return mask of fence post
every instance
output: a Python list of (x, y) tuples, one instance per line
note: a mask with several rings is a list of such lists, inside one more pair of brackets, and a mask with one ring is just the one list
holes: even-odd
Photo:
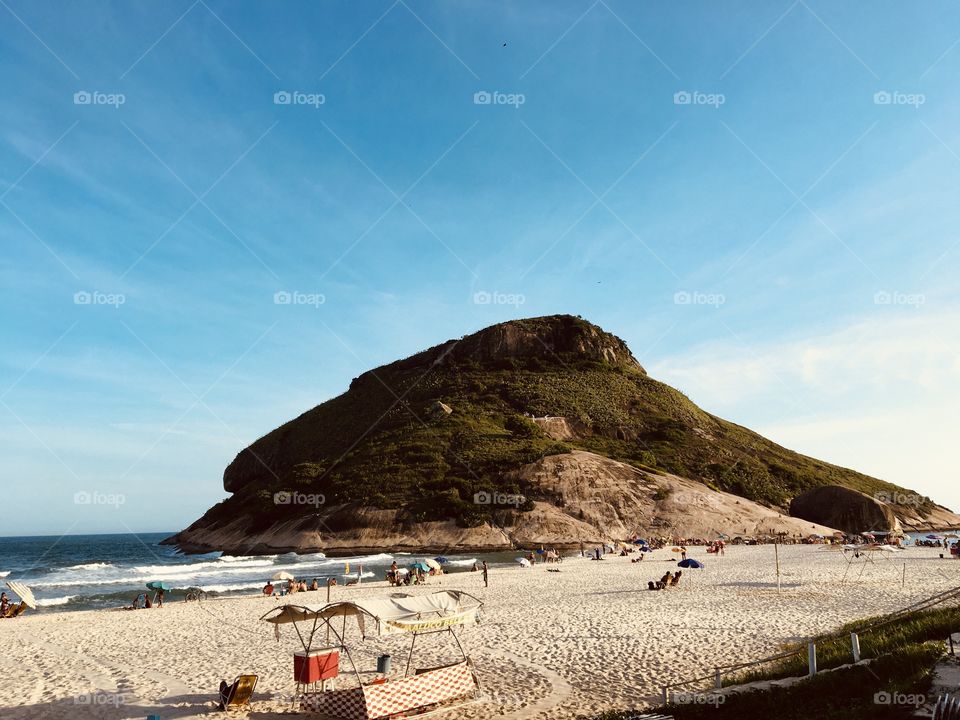
[(715, 668), (715, 689), (722, 689), (722, 676), (720, 668)]
[(860, 662), (861, 658), (860, 647), (858, 635), (856, 632), (851, 632), (851, 640), (852, 652), (854, 663)]
[(669, 686), (663, 686), (662, 692), (663, 698), (663, 703), (665, 706), (669, 704)]
[(815, 643), (811, 641), (808, 644), (808, 662), (809, 676), (813, 676), (817, 673), (817, 669), (816, 648)]

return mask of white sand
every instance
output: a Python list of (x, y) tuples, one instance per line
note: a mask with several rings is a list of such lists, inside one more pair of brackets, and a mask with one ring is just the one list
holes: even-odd
[[(938, 550), (915, 548), (893, 555), (876, 553), (874, 563), (853, 565), (844, 584), (840, 582), (848, 564), (839, 553), (820, 546), (781, 546), (782, 592), (777, 595), (773, 546), (729, 547), (725, 557), (715, 558), (694, 547), (689, 554), (706, 562), (707, 569), (684, 571), (681, 586), (660, 592), (647, 592), (645, 583), (674, 568), (676, 556), (662, 549), (641, 564), (610, 555), (602, 563), (569, 557), (555, 574), (542, 566), (491, 571), (491, 588), (484, 589), (479, 572), (433, 578), (432, 585), (408, 590), (416, 594), (436, 588), (455, 588), (474, 593), (486, 601), (481, 626), (464, 630), (460, 638), (477, 665), (486, 702), (444, 717), (478, 719), (488, 717), (562, 719), (603, 710), (636, 708), (657, 699), (661, 685), (712, 672), (714, 665), (753, 659), (777, 652), (778, 644), (832, 629), (850, 620), (899, 608), (959, 583), (960, 561), (937, 558)], [(0, 620), (2, 680), (0, 684), (0, 718), (142, 719), (155, 713), (165, 720), (209, 715), (220, 679), (251, 671), (261, 676), (250, 717), (269, 718), (289, 714), (293, 651), (300, 648), (292, 626), (285, 626), (278, 644), (270, 627), (257, 619), (280, 600), (255, 597), (194, 603), (174, 602), (159, 610), (29, 613), (14, 621)], [(408, 639), (368, 640), (354, 656), (362, 670), (372, 670), (376, 655), (385, 650), (393, 655), (395, 672), (403, 672)], [(456, 649), (445, 633), (419, 639), (415, 664), (456, 659)], [(334, 600), (384, 595), (396, 591), (378, 583), (357, 588), (334, 588)], [(320, 603), (325, 592), (293, 596), (296, 601)], [(901, 589), (904, 562), (907, 582)]]

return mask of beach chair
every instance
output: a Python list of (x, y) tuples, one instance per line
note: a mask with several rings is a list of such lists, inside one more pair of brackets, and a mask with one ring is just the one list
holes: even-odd
[(220, 696), (220, 708), (225, 711), (248, 706), (258, 681), (258, 675), (240, 675), (234, 680), (233, 684), (226, 688), (221, 689)]
[(5, 616), (3, 617), (10, 619), (15, 618), (22, 614), (26, 610), (27, 606), (23, 601), (15, 605), (10, 605)]

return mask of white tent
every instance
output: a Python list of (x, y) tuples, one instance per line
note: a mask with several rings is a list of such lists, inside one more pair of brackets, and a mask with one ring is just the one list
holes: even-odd
[[(355, 617), (363, 635), (385, 635), (409, 632), (413, 633), (477, 624), (482, 603), (471, 595), (459, 591), (447, 590), (425, 595), (367, 599), (359, 601), (334, 603), (326, 605), (285, 605), (266, 614), (262, 619), (276, 625), (308, 621), (330, 621), (335, 618)], [(374, 623), (374, 632), (367, 633), (366, 623), (368, 619)]]
[(7, 583), (8, 588), (18, 595), (25, 605), (33, 609), (37, 609), (37, 602), (32, 592), (27, 586), (22, 583), (14, 581), (11, 581)]

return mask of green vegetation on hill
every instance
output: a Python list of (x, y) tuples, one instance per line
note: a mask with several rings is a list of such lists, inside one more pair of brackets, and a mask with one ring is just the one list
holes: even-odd
[[(791, 497), (819, 484), (839, 484), (869, 493), (902, 490), (888, 483), (794, 453), (742, 427), (704, 412), (678, 391), (647, 376), (620, 339), (577, 317), (554, 316), (504, 323), (366, 373), (355, 379), (347, 392), (316, 407), (266, 435), (240, 454), (224, 473), (224, 486), (235, 496), (209, 511), (205, 519), (216, 524), (236, 516), (237, 509), (256, 514), (258, 527), (290, 517), (290, 507), (274, 505), (272, 493), (281, 490), (324, 493), (327, 503), (355, 503), (384, 508), (402, 508), (409, 521), (452, 518), (465, 527), (490, 519), (490, 509), (474, 504), (473, 495), (482, 490), (524, 494), (535, 499), (536, 489), (518, 486), (513, 471), (544, 456), (581, 448), (641, 467), (659, 469), (698, 480), (767, 505), (785, 508)], [(529, 416), (563, 416), (575, 435), (559, 443), (548, 436)], [(449, 414), (439, 407), (438, 400), (453, 409)]]

